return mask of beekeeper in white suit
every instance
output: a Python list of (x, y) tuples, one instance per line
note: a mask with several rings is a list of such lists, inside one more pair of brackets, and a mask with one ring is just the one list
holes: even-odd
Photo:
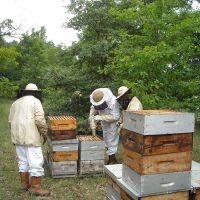
[[(143, 108), (142, 104), (139, 99), (135, 96), (131, 98), (130, 96), (131, 90), (125, 86), (120, 86), (118, 90), (118, 94), (117, 98), (116, 98), (122, 109), (123, 110), (132, 111), (143, 110)], [(120, 132), (123, 126), (123, 116), (121, 116), (119, 121), (117, 123), (118, 128), (118, 132)]]
[(119, 119), (120, 118), (120, 114), (119, 105), (115, 97), (109, 88), (99, 88), (95, 90), (94, 90), (90, 96), (90, 100), (91, 106), (89, 120), (91, 129), (94, 131), (96, 127), (96, 122), (101, 120), (101, 124), (103, 132), (103, 136), (107, 150), (108, 148), (107, 153), (109, 157), (107, 164), (113, 164), (117, 163), (116, 157), (115, 155), (117, 151), (119, 139), (119, 135), (117, 131), (117, 128), (116, 123)]
[(18, 159), (18, 163), (21, 182), (22, 187), (26, 190), (29, 190), (31, 194), (39, 196), (48, 196), (51, 192), (48, 190), (46, 190), (41, 187), (41, 178), (44, 174), (43, 162), (42, 143), (42, 137), (46, 141), (47, 131), (47, 127), (41, 102), (41, 92), (35, 84), (30, 83), (26, 86), (25, 90), (21, 90), (18, 95), (18, 99), (13, 103), (10, 109), (9, 120), (10, 127), (11, 133), (11, 138), (13, 143), (16, 147), (16, 151)]

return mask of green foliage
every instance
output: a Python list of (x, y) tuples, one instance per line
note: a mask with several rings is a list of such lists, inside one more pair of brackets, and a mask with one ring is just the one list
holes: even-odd
[(16, 66), (17, 65), (16, 58), (20, 55), (16, 50), (15, 48), (0, 47), (0, 71), (4, 73), (8, 72), (7, 71), (7, 70), (11, 70), (12, 68), (12, 66)]
[(24, 33), (19, 43), (10, 43), (7, 48), (1, 46), (0, 51), (0, 62), (1, 76), (9, 79), (12, 84), (23, 88), (29, 82), (36, 83), (43, 91), (43, 95), (45, 110), (48, 115), (57, 115), (61, 114), (72, 115), (80, 119), (80, 129), (86, 129), (85, 123), (87, 119), (90, 106), (89, 100), (89, 96), (93, 90), (99, 87), (109, 87), (116, 94), (117, 88), (123, 84), (132, 88), (132, 96), (136, 95), (142, 102), (145, 109), (159, 109), (163, 108), (192, 111), (198, 112), (200, 100), (199, 96), (200, 84), (199, 58), (200, 56), (200, 33), (199, 28), (200, 23), (199, 18), (200, 12), (192, 10), (189, 1), (183, 0), (165, 0), (145, 1), (137, 0), (133, 1), (129, 0), (113, 1), (97, 0), (72, 0), (67, 9), (75, 15), (66, 23), (67, 27), (80, 31), (78, 42), (73, 43), (71, 47), (65, 48), (61, 46), (56, 47), (53, 43), (46, 41), (46, 31), (44, 26), (38, 31), (33, 29), (31, 34)]
[(130, 5), (133, 7), (124, 7), (123, 1), (119, 7), (122, 9), (112, 8), (111, 11), (120, 22), (126, 25), (118, 31), (120, 38), (120, 44), (118, 49), (113, 50), (115, 57), (110, 60), (110, 64), (105, 69), (105, 73), (111, 74), (114, 77), (125, 81), (128, 85), (132, 85), (133, 89), (133, 95), (137, 95), (142, 101), (145, 109), (166, 107), (167, 108), (186, 109), (196, 110), (199, 104), (198, 99), (200, 86), (199, 83), (200, 72), (197, 70), (199, 66), (199, 41), (200, 23), (198, 19), (200, 16), (200, 12), (191, 10), (190, 5), (187, 1), (166, 1), (156, 0), (154, 3), (144, 4), (139, 1), (135, 1)]
[(18, 87), (13, 84), (13, 83), (9, 81), (10, 80), (4, 77), (1, 77), (0, 80), (0, 97), (11, 97), (15, 96), (16, 92), (18, 89)]

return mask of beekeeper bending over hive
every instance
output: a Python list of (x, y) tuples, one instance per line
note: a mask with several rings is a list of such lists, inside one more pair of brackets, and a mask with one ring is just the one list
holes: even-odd
[(90, 123), (90, 128), (92, 129), (93, 133), (94, 134), (95, 134), (96, 122), (101, 120), (101, 124), (103, 132), (103, 136), (107, 150), (108, 148), (107, 153), (109, 157), (107, 164), (113, 164), (117, 163), (116, 157), (115, 155), (117, 151), (119, 139), (119, 135), (117, 132), (117, 128), (116, 123), (119, 119), (120, 118), (120, 114), (119, 105), (115, 97), (109, 88), (99, 88), (95, 90), (94, 90), (90, 96), (90, 100), (91, 106), (89, 119)]

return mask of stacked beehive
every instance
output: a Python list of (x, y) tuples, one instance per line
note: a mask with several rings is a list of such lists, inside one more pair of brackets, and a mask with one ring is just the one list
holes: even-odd
[[(125, 111), (123, 117), (124, 121), (122, 138), (123, 150), (123, 154), (122, 177), (118, 178), (112, 174), (112, 178), (120, 188), (120, 194), (118, 194), (119, 199), (150, 199), (152, 200), (157, 199), (184, 200), (188, 199), (190, 187), (191, 187), (191, 172), (192, 150), (192, 138), (194, 130), (194, 114), (190, 113), (177, 112), (166, 110), (145, 110), (141, 111), (137, 111), (133, 112)], [(111, 184), (112, 192), (116, 192)], [(109, 174), (109, 169), (107, 168), (107, 174)]]
[(76, 129), (76, 120), (74, 117), (68, 116), (49, 116), (48, 119), (48, 133), (49, 137), (48, 142), (48, 151), (47, 153), (48, 161), (51, 172), (53, 178), (66, 177), (77, 176), (77, 171), (78, 149), (78, 139), (76, 139), (77, 132)]
[(104, 156), (105, 144), (103, 140), (99, 137), (98, 136), (84, 135), (77, 136), (77, 137), (79, 141), (79, 158), (78, 162), (79, 176), (92, 175), (98, 174), (103, 172), (104, 166)]
[(192, 165), (191, 178), (191, 185), (190, 198), (188, 199), (193, 200), (200, 200), (200, 163), (196, 162), (197, 161), (192, 161)]

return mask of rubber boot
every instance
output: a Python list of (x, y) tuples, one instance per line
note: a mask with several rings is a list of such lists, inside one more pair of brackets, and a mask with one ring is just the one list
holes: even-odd
[(111, 154), (113, 155), (109, 155), (109, 159), (108, 160), (107, 165), (116, 164), (117, 164), (117, 158), (116, 160), (115, 154)]
[(41, 196), (48, 196), (50, 195), (50, 191), (45, 189), (42, 189), (41, 186), (41, 177), (32, 176), (31, 179), (31, 186), (30, 190), (29, 190), (32, 195)]
[(24, 190), (28, 190), (30, 187), (31, 186), (29, 182), (29, 173), (27, 172), (20, 172), (21, 185)]

